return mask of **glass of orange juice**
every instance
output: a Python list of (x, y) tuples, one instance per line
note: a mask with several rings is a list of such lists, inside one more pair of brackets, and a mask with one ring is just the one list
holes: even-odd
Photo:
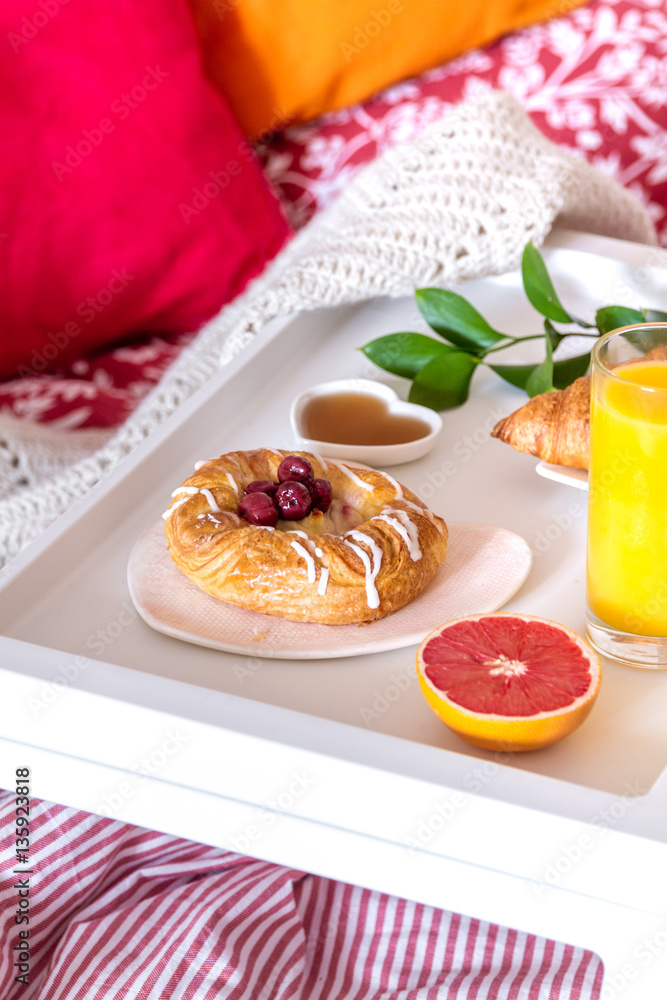
[(597, 340), (592, 355), (588, 527), (587, 542), (587, 603), (586, 624), (588, 637), (601, 653), (631, 665), (649, 668), (667, 668), (667, 323), (637, 325), (617, 330)]

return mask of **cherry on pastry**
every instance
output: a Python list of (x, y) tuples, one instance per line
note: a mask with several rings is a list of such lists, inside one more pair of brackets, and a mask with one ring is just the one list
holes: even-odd
[(318, 509), (325, 513), (329, 508), (333, 498), (332, 488), (330, 483), (327, 479), (317, 478), (306, 484), (311, 495), (311, 509)]
[(304, 482), (313, 478), (313, 468), (309, 461), (303, 458), (296, 456), (287, 456), (280, 462), (277, 472), (278, 479), (280, 483), (288, 481)]
[(270, 481), (255, 480), (248, 484), (243, 493), (247, 495), (254, 493), (259, 492), (266, 493), (269, 497), (273, 497), (278, 487), (277, 483)]
[(275, 527), (279, 517), (279, 513), (271, 497), (263, 492), (253, 492), (243, 496), (239, 502), (238, 507), (238, 514), (253, 525)]
[(276, 492), (275, 500), (280, 510), (280, 515), (287, 520), (296, 520), (301, 519), (309, 513), (311, 505), (311, 495), (305, 484), (301, 482), (289, 480), (281, 483)]

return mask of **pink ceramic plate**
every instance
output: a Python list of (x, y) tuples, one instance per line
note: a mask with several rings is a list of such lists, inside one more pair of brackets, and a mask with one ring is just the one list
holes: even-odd
[(127, 573), (132, 599), (141, 617), (154, 629), (178, 639), (234, 653), (272, 658), (309, 659), (361, 655), (417, 644), (434, 628), (451, 618), (496, 610), (509, 600), (527, 578), (532, 559), (530, 548), (521, 537), (503, 528), (465, 523), (449, 524), (450, 535), (447, 558), (430, 584), (416, 600), (396, 613), (371, 624), (331, 626), (295, 622), (279, 617), (255, 613), (221, 602), (200, 590), (177, 569), (168, 552), (161, 517), (138, 539), (130, 555)]

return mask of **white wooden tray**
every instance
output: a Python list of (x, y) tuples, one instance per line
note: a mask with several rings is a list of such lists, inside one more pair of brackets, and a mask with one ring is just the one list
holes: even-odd
[[(0, 784), (12, 788), (14, 767), (32, 766), (34, 794), (149, 826), (592, 947), (615, 969), (629, 964), (639, 975), (626, 977), (623, 998), (661, 998), (651, 985), (667, 981), (667, 949), (661, 947), (646, 966), (635, 947), (667, 927), (667, 673), (636, 671), (607, 664), (600, 697), (588, 722), (569, 739), (547, 750), (523, 755), (494, 755), (465, 745), (439, 723), (422, 699), (415, 682), (412, 647), (332, 660), (274, 660), (204, 648), (158, 633), (142, 621), (131, 603), (126, 576), (127, 557), (140, 533), (165, 507), (172, 491), (191, 471), (193, 462), (232, 449), (266, 445), (293, 448), (288, 413), (292, 397), (313, 383), (336, 377), (377, 377), (405, 393), (406, 384), (375, 369), (356, 348), (380, 334), (425, 328), (411, 299), (384, 300), (275, 322), (115, 471), (0, 574)], [(422, 460), (391, 470), (447, 520), (497, 525), (523, 537), (534, 550), (529, 579), (505, 608), (542, 615), (583, 631), (585, 494), (535, 475), (536, 462), (489, 437), (495, 422), (525, 401), (522, 393), (490, 376), (476, 380), (469, 403), (447, 414), (437, 448)], [(620, 301), (666, 308), (667, 286), (664, 252), (617, 241), (560, 232), (552, 236), (544, 255), (561, 297), (576, 313), (590, 317), (597, 306)], [(525, 302), (518, 273), (468, 284), (461, 290), (497, 328), (528, 334), (541, 327), (539, 318)]]

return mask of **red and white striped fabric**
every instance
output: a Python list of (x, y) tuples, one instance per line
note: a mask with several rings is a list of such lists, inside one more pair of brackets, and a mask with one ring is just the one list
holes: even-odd
[(37, 800), (31, 802), (29, 985), (16, 981), (19, 937), (14, 917), (17, 904), (15, 843), (9, 835), (15, 808), (14, 794), (0, 792), (2, 886), (0, 893), (0, 997), (7, 1000), (111, 1000), (138, 997), (159, 1000), (462, 1000), (598, 1000), (602, 986), (602, 964), (591, 952), (312, 875)]

